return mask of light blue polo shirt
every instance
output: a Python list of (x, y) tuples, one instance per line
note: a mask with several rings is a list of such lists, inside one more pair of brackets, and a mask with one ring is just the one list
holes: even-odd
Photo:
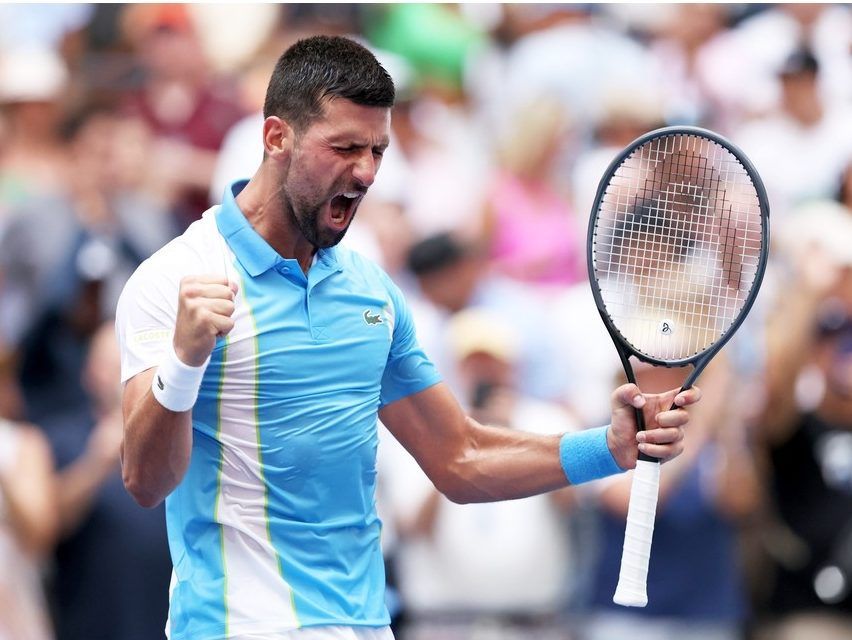
[(390, 622), (384, 602), (384, 571), (375, 501), (378, 408), (438, 383), (440, 377), (417, 343), (411, 315), (399, 289), (379, 267), (344, 246), (322, 249), (306, 277), (295, 260), (282, 258), (252, 228), (233, 199), (246, 184), (240, 181), (227, 190), (221, 207), (215, 207), (189, 229), (179, 245), (203, 262), (206, 272), (220, 264), (239, 285), (234, 329), (215, 346), (193, 413), (193, 448), (189, 471), (167, 501), (167, 521), (175, 570), (171, 592), (169, 629), (171, 640), (198, 640), (280, 632), (303, 626), (330, 625), (383, 626)]

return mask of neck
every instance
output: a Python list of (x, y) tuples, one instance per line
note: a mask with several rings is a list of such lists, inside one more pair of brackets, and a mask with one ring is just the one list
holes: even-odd
[(280, 182), (264, 162), (254, 176), (236, 198), (236, 203), (256, 232), (283, 258), (296, 259), (306, 274), (310, 267), (316, 248), (306, 241), (296, 223), (292, 214), (280, 191)]

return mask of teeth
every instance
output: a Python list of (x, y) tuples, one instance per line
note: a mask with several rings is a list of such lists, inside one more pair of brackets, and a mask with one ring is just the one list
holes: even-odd
[(358, 192), (347, 192), (342, 194), (345, 197), (350, 199), (354, 199), (362, 195)]

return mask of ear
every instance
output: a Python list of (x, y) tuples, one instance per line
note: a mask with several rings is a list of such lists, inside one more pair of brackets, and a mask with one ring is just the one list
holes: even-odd
[(263, 124), (263, 143), (266, 156), (275, 159), (281, 159), (288, 158), (292, 150), (294, 142), (294, 130), (287, 122), (276, 116), (271, 116), (266, 118)]

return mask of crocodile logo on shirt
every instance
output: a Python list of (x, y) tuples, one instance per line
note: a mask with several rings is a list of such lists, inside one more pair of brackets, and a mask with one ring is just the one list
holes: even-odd
[(363, 316), (364, 320), (367, 325), (376, 325), (384, 323), (382, 317), (380, 314), (371, 314), (370, 309), (364, 311)]
[(160, 376), (158, 374), (157, 376), (157, 385), (160, 390), (164, 390), (165, 387), (163, 382)]

